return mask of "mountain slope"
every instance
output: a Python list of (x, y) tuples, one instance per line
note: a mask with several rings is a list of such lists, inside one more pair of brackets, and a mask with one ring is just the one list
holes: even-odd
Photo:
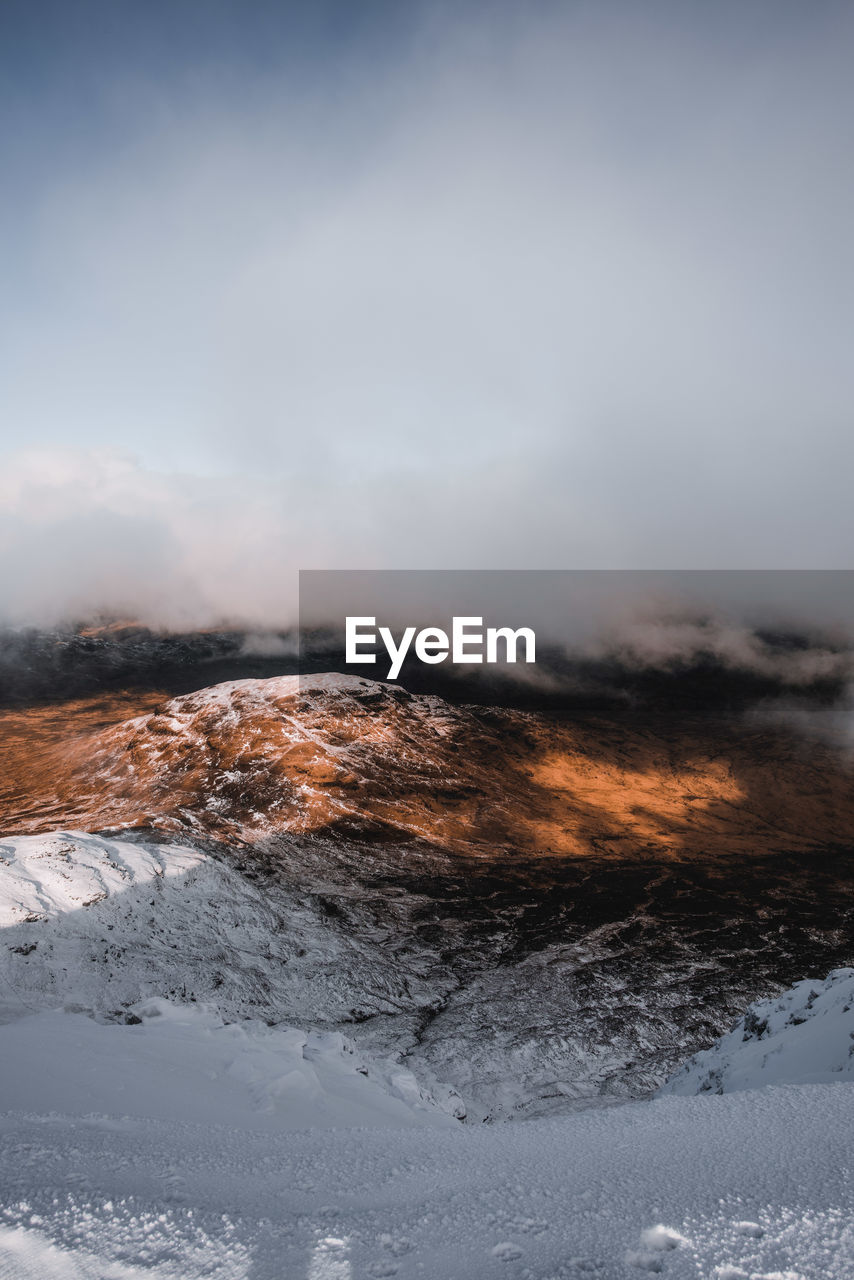
[[(394, 1277), (402, 1280), (631, 1280), (657, 1273), (664, 1280), (849, 1280), (854, 1270), (853, 1198), (848, 1173), (854, 1102), (852, 1087), (813, 1085), (722, 1097), (670, 1098), (517, 1125), (288, 1130), (233, 1124), (212, 1105), (206, 1123), (163, 1115), (163, 1100), (148, 1091), (124, 1106), (113, 1094), (102, 1109), (86, 1116), (54, 1109), (0, 1114), (0, 1274), (7, 1280), (354, 1280)], [(120, 1047), (138, 1028), (107, 1028), (105, 1068), (121, 1068)], [(199, 1078), (196, 1106), (216, 1101), (218, 1082)]]
[(825, 981), (800, 981), (779, 997), (755, 1002), (730, 1032), (719, 1039), (712, 1047), (695, 1055), (662, 1087), (661, 1094), (726, 1093), (760, 1088), (772, 1084), (828, 1083), (854, 1081), (854, 968), (845, 968), (832, 971)]
[[(842, 762), (820, 752), (805, 755), (789, 740), (744, 729), (645, 727), (636, 720), (571, 722), (527, 712), (461, 707), (371, 681), (315, 676), (232, 683), (166, 701), (130, 717), (131, 694), (118, 707), (77, 709), (65, 725), (59, 710), (8, 713), (0, 754), (16, 766), (0, 773), (9, 821), (44, 833), (4, 837), (0, 878), (16, 907), (0, 937), (0, 1012), (14, 1013), (72, 1003), (104, 1018), (153, 995), (208, 1004), (227, 1020), (249, 1018), (345, 1033), (368, 1055), (402, 1058), (429, 1090), (461, 1093), (470, 1119), (538, 1114), (650, 1092), (688, 1055), (715, 1040), (750, 1001), (803, 975), (850, 963), (854, 941), (854, 866), (845, 841), (853, 795)], [(787, 808), (801, 804), (800, 824), (790, 827)]]
[(566, 857), (726, 858), (854, 844), (854, 793), (847, 764), (831, 751), (813, 743), (808, 750), (784, 734), (715, 722), (623, 717), (577, 720), (509, 709), (456, 707), (436, 697), (412, 695), (398, 686), (338, 675), (235, 681), (162, 702), (153, 710), (146, 694), (144, 714), (127, 717), (133, 699), (118, 700), (113, 720), (80, 703), (52, 716), (42, 708), (0, 714), (0, 831), (34, 833), (71, 827), (88, 831), (140, 827), (252, 842), (278, 832), (317, 833), (426, 842), (453, 854), (491, 857), (497, 852)]

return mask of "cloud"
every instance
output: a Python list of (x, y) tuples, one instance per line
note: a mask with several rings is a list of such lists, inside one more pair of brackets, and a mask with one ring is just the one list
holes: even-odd
[(129, 617), (151, 625), (189, 628), (237, 619), (249, 623), (295, 617), (295, 560), (281, 552), (289, 546), (287, 522), (282, 511), (245, 481), (160, 474), (142, 468), (132, 460), (109, 452), (33, 451), (8, 459), (0, 483), (0, 621), (46, 625), (104, 616)]
[(213, 58), (162, 74), (99, 71), (104, 117), (90, 149), (20, 150), (20, 209), (4, 216), (16, 263), (0, 319), (8, 359), (0, 432), (0, 576), (7, 614), (26, 619), (91, 608), (200, 621), (232, 616), (271, 626), (292, 607), (297, 566), (829, 566), (846, 564), (854, 530), (852, 502), (854, 369), (847, 348), (853, 279), (848, 243), (854, 203), (846, 134), (852, 103), (850, 10), (825, 5), (811, 11), (718, 5), (705, 16), (676, 5), (427, 9), (404, 42), (299, 76), (271, 59), (264, 72)]
[(741, 672), (792, 688), (805, 687), (822, 683), (837, 684), (854, 677), (854, 661), (850, 647), (844, 643), (841, 633), (837, 632), (838, 648), (816, 640), (806, 644), (803, 632), (820, 631), (827, 618), (801, 614), (799, 643), (793, 643), (793, 635), (763, 634), (731, 616), (708, 617), (701, 620), (690, 617), (626, 621), (616, 632), (605, 632), (587, 651), (590, 656), (597, 653), (619, 663), (626, 670), (680, 671), (710, 662), (726, 671)]

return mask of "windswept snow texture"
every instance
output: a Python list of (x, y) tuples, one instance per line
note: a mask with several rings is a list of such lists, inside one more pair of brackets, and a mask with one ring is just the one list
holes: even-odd
[[(723, 1097), (668, 1098), (510, 1126), (283, 1129), (275, 1120), (260, 1128), (247, 1080), (223, 1110), (220, 1031), (213, 1031), (212, 1072), (197, 1071), (193, 1109), (183, 1120), (173, 1117), (174, 1022), (158, 1042), (152, 1027), (94, 1027), (81, 1036), (76, 1015), (70, 1031), (43, 1015), (17, 1027), (51, 1055), (56, 1073), (43, 1105), (0, 1114), (0, 1280), (355, 1280), (393, 1276), (403, 1280), (637, 1280), (652, 1273), (673, 1280), (847, 1280), (854, 1274), (854, 1200), (849, 1172), (854, 1111), (854, 1085), (791, 1086)], [(130, 1088), (105, 1090), (98, 1110), (81, 1115), (75, 1091), (86, 1087), (87, 1062), (97, 1077), (111, 1071)], [(328, 1058), (317, 1079), (332, 1104), (348, 1077)], [(126, 1044), (132, 1037), (148, 1043), (136, 1066), (128, 1069)], [(250, 1065), (255, 1050), (235, 1034), (231, 1048)], [(385, 1105), (366, 1085), (362, 1098), (379, 1118)], [(319, 1098), (305, 1109), (307, 1121), (315, 1116)], [(63, 1064), (64, 1045), (75, 1046)]]
[(735, 1027), (712, 1047), (695, 1055), (667, 1083), (660, 1092), (673, 1094), (720, 1093), (756, 1089), (769, 1084), (789, 1084), (854, 1081), (854, 968), (843, 968), (832, 971), (825, 981), (800, 981), (778, 998), (755, 1002)]
[(148, 846), (122, 841), (108, 841), (82, 833), (59, 833), (51, 836), (0, 841), (0, 929), (85, 908), (132, 887), (151, 886), (165, 876), (183, 876), (206, 861), (204, 854), (190, 848), (175, 846)]

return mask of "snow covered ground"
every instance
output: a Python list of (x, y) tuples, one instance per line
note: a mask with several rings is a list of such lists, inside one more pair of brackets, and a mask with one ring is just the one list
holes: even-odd
[(66, 831), (44, 835), (0, 838), (0, 1021), (44, 1009), (73, 1005), (108, 1017), (146, 997), (163, 996), (212, 1005), (230, 1021), (256, 1017), (269, 1021), (333, 1027), (352, 1021), (351, 1011), (370, 993), (377, 1008), (397, 1012), (408, 1003), (416, 1015), (444, 990), (420, 958), (399, 963), (388, 937), (361, 939), (324, 916), (322, 905), (301, 889), (255, 882), (222, 858), (212, 857), (189, 845), (151, 843)]
[(126, 1013), (127, 1022), (103, 1024), (84, 1014), (57, 1011), (21, 1018), (0, 1028), (4, 1106), (19, 1110), (55, 1112), (75, 1116), (99, 1111), (127, 1118), (207, 1122), (271, 1131), (311, 1127), (456, 1125), (451, 1115), (420, 1090), (412, 1073), (396, 1064), (367, 1059), (342, 1035), (248, 1022), (226, 1024), (210, 1009), (152, 998)]
[[(389, 1276), (427, 1280), (621, 1280), (653, 1273), (677, 1280), (849, 1280), (854, 1273), (854, 1089), (850, 1051), (854, 1029), (854, 970), (842, 970), (755, 1006), (715, 1047), (695, 1057), (659, 1098), (509, 1124), (459, 1124), (454, 1094), (310, 1019), (312, 1008), (329, 1010), (369, 980), (384, 981), (366, 952), (329, 927), (297, 896), (275, 903), (227, 864), (191, 847), (109, 839), (78, 832), (0, 840), (0, 1280), (348, 1280)], [(264, 1021), (277, 999), (307, 1015), (301, 1027)]]
[(663, 1088), (661, 1092), (688, 1095), (704, 1092), (722, 1093), (760, 1088), (770, 1084), (854, 1081), (854, 968), (835, 969), (824, 982), (807, 980), (797, 983), (778, 998), (755, 1002), (733, 1029), (709, 1049), (696, 1054)]
[[(83, 1112), (87, 1063), (94, 1076), (128, 1071), (128, 1041), (147, 1035), (149, 1027), (97, 1027), (97, 1039), (66, 1031), (42, 1016), (16, 1040), (52, 1057), (51, 1086), (36, 1107), (46, 1068), (32, 1082), (12, 1085), (0, 1124), (0, 1276), (5, 1280), (203, 1280), (339, 1280), (391, 1276), (448, 1280), (511, 1277), (517, 1280), (614, 1280), (654, 1273), (677, 1280), (849, 1280), (854, 1271), (854, 1203), (850, 1173), (854, 1088), (851, 1084), (773, 1087), (753, 1093), (654, 1100), (564, 1117), (494, 1126), (430, 1125), (388, 1127), (380, 1105), (373, 1114), (383, 1127), (287, 1130), (269, 1110), (269, 1123), (259, 1126), (251, 1082), (234, 1076), (225, 1107), (222, 1078), (199, 1072), (188, 1116), (176, 1120), (170, 1073), (158, 1074), (153, 1041), (128, 1076), (130, 1097), (106, 1088), (97, 1111)], [(309, 1124), (318, 1112), (310, 1101), (303, 1114)], [(327, 1080), (343, 1079), (330, 1062)]]

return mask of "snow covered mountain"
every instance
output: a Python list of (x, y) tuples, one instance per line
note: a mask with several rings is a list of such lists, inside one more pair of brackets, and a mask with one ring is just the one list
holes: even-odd
[[(663, 1096), (641, 1102), (697, 1047), (714, 1041), (759, 990), (780, 991), (788, 976), (839, 963), (849, 942), (826, 903), (850, 879), (842, 840), (850, 822), (842, 774), (828, 771), (824, 796), (791, 823), (768, 779), (807, 791), (819, 785), (819, 764), (788, 756), (780, 741), (705, 739), (676, 761), (665, 731), (567, 725), (520, 711), (465, 708), (338, 676), (230, 683), (116, 717), (116, 703), (7, 712), (0, 751), (7, 832), (0, 839), (0, 1189), (0, 1280), (340, 1280), (397, 1275), (402, 1280), (624, 1280), (651, 1272), (678, 1280), (847, 1280), (854, 1270), (854, 1198), (846, 1166), (854, 1108), (846, 1041), (854, 970), (770, 1000), (671, 1081)], [(750, 1095), (672, 1097), (717, 1088), (772, 1082)], [(517, 1116), (527, 1124), (478, 1124)]]
[(660, 1094), (726, 1093), (760, 1088), (770, 1085), (854, 1081), (854, 968), (835, 969), (824, 981), (800, 981), (779, 997), (755, 1002), (733, 1029), (709, 1048), (693, 1056), (663, 1087)]
[[(631, 898), (617, 899), (620, 877), (596, 867), (602, 914), (591, 919), (589, 897), (579, 919), (562, 905), (574, 882), (557, 892), (553, 880), (538, 880), (526, 865), (530, 883), (505, 885), (496, 876), (460, 877), (433, 855), (422, 854), (414, 870), (403, 873), (401, 847), (383, 843), (379, 852), (313, 837), (279, 837), (262, 856), (128, 835), (122, 839), (67, 831), (45, 836), (8, 837), (0, 843), (0, 1017), (9, 1018), (58, 1007), (89, 1011), (100, 1020), (120, 1021), (143, 1000), (160, 997), (203, 1005), (231, 1023), (249, 1018), (342, 1034), (370, 1059), (401, 1062), (440, 1105), (471, 1120), (538, 1114), (650, 1092), (700, 1044), (714, 1040), (748, 1002), (751, 976), (730, 932), (716, 942), (714, 926), (684, 937), (685, 879), (666, 879), (655, 866), (637, 881), (646, 919), (640, 923)], [(536, 929), (520, 936), (520, 913), (536, 910)], [(771, 947), (777, 925), (773, 915), (765, 922)], [(696, 993), (712, 990), (716, 1003), (697, 1000)]]
[[(247, 1018), (343, 1034), (371, 1058), (402, 1061), (434, 1098), (459, 1097), (470, 1121), (542, 1114), (651, 1092), (691, 1053), (715, 1040), (760, 992), (778, 991), (802, 973), (850, 962), (849, 939), (826, 914), (830, 894), (844, 901), (854, 879), (842, 841), (852, 798), (837, 764), (819, 784), (819, 755), (808, 767), (767, 734), (687, 740), (678, 762), (665, 729), (569, 722), (512, 710), (461, 707), (385, 685), (333, 675), (235, 682), (162, 702), (144, 714), (115, 719), (127, 702), (7, 712), (0, 741), (0, 786), (8, 830), (39, 831), (0, 839), (0, 877), (8, 913), (0, 956), (0, 1009), (14, 1012), (73, 1004), (107, 1018), (151, 996), (196, 1001), (231, 1022)], [(777, 802), (773, 781), (785, 781), (790, 805), (825, 784), (823, 827), (805, 802), (799, 828)]]
[[(72, 832), (40, 837), (18, 837), (0, 843), (0, 1022), (58, 1008), (88, 1014), (103, 1023), (124, 1023), (135, 1018), (139, 1004), (165, 998), (207, 1008), (214, 1016), (234, 1024), (251, 1019), (279, 1025), (296, 1021), (303, 1027), (347, 1028), (349, 1009), (370, 984), (381, 999), (383, 975), (372, 956), (344, 931), (325, 931), (321, 911), (284, 893), (274, 898), (228, 863), (187, 845), (118, 840)], [(448, 1114), (462, 1114), (464, 1107), (451, 1088), (437, 1084), (435, 1097), (422, 1094), (428, 1105), (441, 1105)], [(431, 990), (419, 993), (423, 1002), (435, 998)], [(392, 1073), (403, 1079), (408, 1073), (396, 1065)], [(395, 982), (387, 964), (386, 982)]]

